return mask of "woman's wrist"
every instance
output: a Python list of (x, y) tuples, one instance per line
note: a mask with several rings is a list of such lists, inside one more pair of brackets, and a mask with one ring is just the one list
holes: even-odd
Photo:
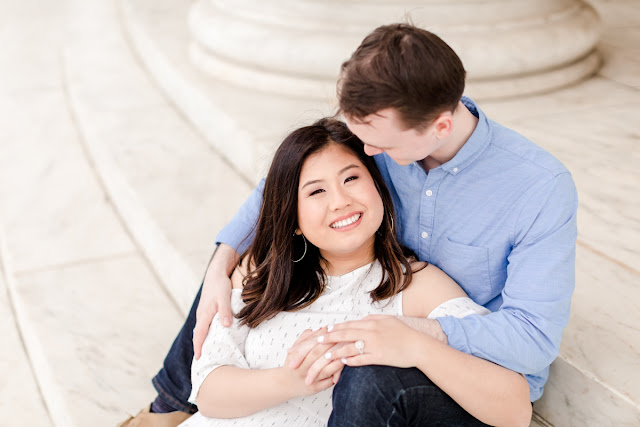
[(282, 392), (286, 400), (301, 396), (301, 394), (296, 393), (297, 388), (295, 378), (295, 373), (292, 369), (285, 367), (279, 367), (273, 369), (273, 378), (275, 386)]

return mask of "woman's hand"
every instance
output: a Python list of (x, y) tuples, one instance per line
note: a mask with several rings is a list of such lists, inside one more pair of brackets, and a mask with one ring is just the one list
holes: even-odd
[[(304, 331), (289, 350), (283, 369), (287, 372), (287, 376), (294, 386), (296, 396), (303, 396), (315, 394), (335, 384), (344, 365), (340, 360), (334, 360), (324, 356), (329, 352), (334, 351), (342, 345), (328, 344), (318, 342), (318, 337), (322, 336), (327, 333), (327, 326), (314, 331), (310, 330)], [(311, 365), (315, 367), (315, 373), (312, 379), (308, 374)]]
[[(377, 365), (384, 365), (404, 368), (417, 366), (416, 358), (420, 356), (415, 353), (413, 344), (416, 340), (429, 338), (409, 326), (401, 320), (394, 316), (382, 315), (372, 315), (360, 320), (345, 322), (334, 326), (331, 331), (319, 337), (324, 345), (343, 345), (339, 348), (331, 349), (330, 360), (339, 361), (350, 366)], [(322, 372), (321, 365), (310, 367), (309, 376), (313, 381), (318, 373)], [(356, 346), (360, 341), (365, 346), (359, 350)]]

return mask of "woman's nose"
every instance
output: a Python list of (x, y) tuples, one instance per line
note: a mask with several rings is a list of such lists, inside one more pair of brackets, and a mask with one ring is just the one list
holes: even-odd
[(351, 204), (351, 197), (349, 193), (342, 188), (341, 188), (334, 191), (333, 193), (331, 202), (332, 206), (331, 205), (332, 210), (338, 210), (347, 206)]

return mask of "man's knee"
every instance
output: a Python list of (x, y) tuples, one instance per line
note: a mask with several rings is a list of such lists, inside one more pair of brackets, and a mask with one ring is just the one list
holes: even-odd
[(441, 410), (442, 399), (451, 399), (428, 379), (422, 372), (415, 368), (400, 368), (372, 365), (360, 367), (345, 367), (338, 382), (333, 390), (333, 412), (329, 424), (338, 426), (365, 425), (388, 425), (392, 420), (394, 424), (401, 425), (407, 420), (423, 416), (432, 412)]
[(374, 407), (381, 413), (393, 412), (393, 406), (397, 405), (399, 396), (404, 395), (406, 390), (418, 386), (435, 387), (427, 377), (420, 371), (414, 368), (408, 369), (385, 366), (370, 365), (359, 367), (345, 367), (342, 372), (340, 378), (333, 391), (333, 402), (334, 412), (339, 413), (343, 411), (354, 414), (360, 411), (370, 411)]

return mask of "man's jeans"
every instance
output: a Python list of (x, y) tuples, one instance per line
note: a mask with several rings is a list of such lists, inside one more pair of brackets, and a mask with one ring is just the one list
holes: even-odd
[(417, 368), (400, 368), (373, 365), (358, 367), (345, 367), (333, 392), (333, 409), (328, 426), (333, 427), (422, 426), (487, 426), (469, 414), (433, 383)]
[(189, 413), (193, 413), (197, 412), (197, 407), (187, 401), (191, 392), (191, 365), (194, 354), (193, 347), (193, 332), (196, 322), (196, 312), (200, 299), (202, 289), (202, 285), (198, 292), (185, 322), (182, 328), (173, 343), (164, 361), (163, 367), (153, 379), (153, 384), (158, 393), (158, 399), (160, 399), (165, 407), (168, 406), (175, 410)]
[[(486, 426), (470, 415), (434, 384), (420, 371), (415, 368), (406, 369), (372, 365), (354, 368), (345, 367), (333, 392), (333, 412), (329, 421), (329, 426), (342, 427), (353, 426)], [(200, 298), (202, 288), (200, 288), (186, 321), (166, 357), (162, 368), (153, 380), (153, 384), (163, 405), (183, 412), (192, 413), (197, 412), (197, 407), (187, 401), (191, 391), (191, 365), (193, 357), (193, 331), (196, 321), (196, 311)]]

